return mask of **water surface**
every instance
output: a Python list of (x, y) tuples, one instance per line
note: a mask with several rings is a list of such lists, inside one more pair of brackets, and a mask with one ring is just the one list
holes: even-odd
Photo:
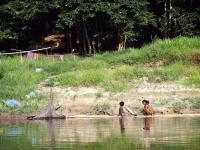
[(121, 119), (117, 118), (109, 119), (71, 119), (63, 120), (41, 121), (35, 121), (23, 124), (21, 123), (10, 125), (6, 125), (0, 124), (0, 150), (15, 150), (48, 149), (60, 149), (79, 150), (83, 149), (100, 150), (120, 150), (135, 149), (142, 150), (146, 149), (155, 150), (166, 150), (170, 149), (175, 150), (200, 150), (200, 117), (183, 117), (163, 118), (165, 117), (157, 118), (127, 118), (129, 117)]

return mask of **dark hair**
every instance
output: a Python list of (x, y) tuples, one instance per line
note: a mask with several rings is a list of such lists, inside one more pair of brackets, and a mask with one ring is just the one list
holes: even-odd
[(149, 104), (149, 101), (147, 100), (143, 100), (142, 103), (146, 102), (144, 103)]
[(120, 106), (124, 106), (124, 102), (123, 101), (119, 103)]

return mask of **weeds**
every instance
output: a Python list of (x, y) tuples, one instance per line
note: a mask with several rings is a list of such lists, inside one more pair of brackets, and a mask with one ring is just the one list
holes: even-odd
[(73, 97), (73, 101), (75, 101), (78, 96), (76, 95), (78, 94), (74, 94)]
[(95, 110), (109, 110), (111, 107), (109, 103), (104, 103), (100, 105), (98, 104), (91, 107)]
[(45, 86), (48, 87), (54, 87), (55, 85), (54, 79), (51, 79), (45, 83)]
[(110, 108), (110, 104), (108, 103), (104, 103), (101, 105), (101, 109), (104, 110), (109, 110)]
[(159, 107), (167, 105), (170, 101), (170, 99), (158, 99), (160, 100), (156, 100), (154, 101), (158, 103), (154, 103), (155, 105)]
[(141, 109), (143, 107), (141, 105), (137, 104), (131, 107), (129, 105), (129, 107), (134, 109), (137, 110)]
[(103, 93), (102, 92), (98, 92), (94, 95), (96, 95), (96, 98), (100, 98), (103, 97)]
[(184, 109), (186, 108), (186, 104), (181, 102), (176, 102), (172, 104), (172, 105), (175, 110), (179, 110)]

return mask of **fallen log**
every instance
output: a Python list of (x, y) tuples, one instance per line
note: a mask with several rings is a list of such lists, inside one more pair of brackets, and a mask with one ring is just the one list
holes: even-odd
[(28, 119), (31, 120), (35, 120), (48, 119), (46, 120), (51, 119), (65, 119), (66, 117), (66, 116), (61, 114), (56, 111), (56, 110), (60, 108), (57, 108), (55, 109), (54, 105), (53, 107), (53, 93), (51, 88), (50, 93), (50, 97), (48, 106), (46, 110), (42, 113), (36, 116), (32, 116), (26, 118)]
[[(141, 115), (133, 116), (135, 115), (127, 116), (125, 117), (132, 118), (151, 118), (154, 117), (152, 118), (160, 117), (164, 117), (162, 118), (169, 117), (199, 117), (200, 115), (200, 114), (170, 114), (166, 115)], [(70, 116), (66, 116), (69, 118), (80, 119), (85, 118), (89, 119), (88, 118), (96, 119), (94, 118), (121, 118), (121, 116), (117, 116), (116, 114), (116, 116), (102, 115), (72, 115)]]

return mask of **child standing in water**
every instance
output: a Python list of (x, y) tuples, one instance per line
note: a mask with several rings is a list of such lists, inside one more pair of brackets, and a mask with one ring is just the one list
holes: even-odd
[(129, 114), (124, 112), (123, 108), (124, 104), (124, 102), (123, 101), (118, 104), (120, 105), (119, 112), (119, 116), (128, 116)]

